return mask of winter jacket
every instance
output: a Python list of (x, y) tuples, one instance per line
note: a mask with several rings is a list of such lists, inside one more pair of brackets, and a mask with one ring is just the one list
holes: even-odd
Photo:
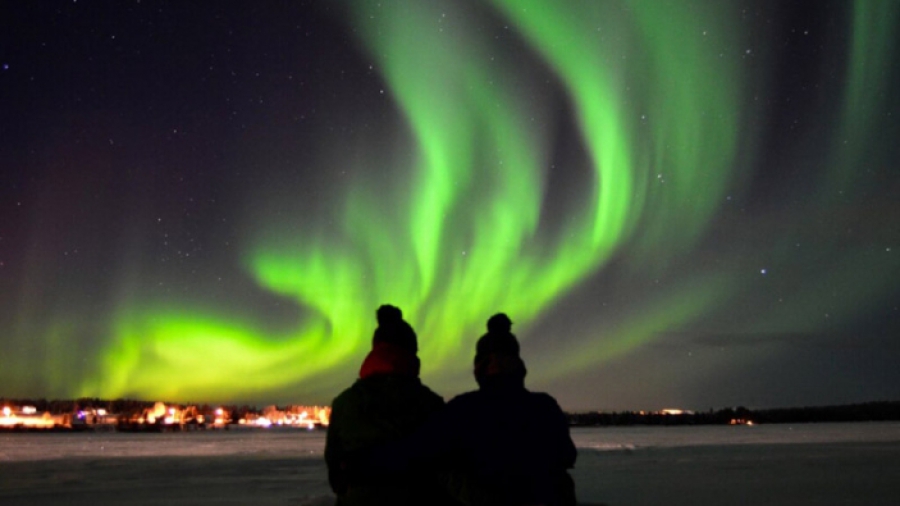
[(331, 418), (326, 441), (325, 457), (329, 473), (329, 481), (338, 498), (337, 505), (342, 506), (367, 505), (420, 505), (437, 503), (430, 497), (437, 489), (435, 475), (417, 470), (406, 470), (394, 473), (376, 475), (354, 465), (354, 457), (378, 445), (398, 440), (413, 433), (434, 413), (443, 407), (443, 400), (420, 382), (414, 375), (385, 373), (383, 369), (369, 367), (374, 373), (368, 373), (333, 400)]
[(575, 464), (576, 450), (570, 436), (566, 417), (551, 395), (530, 392), (521, 385), (521, 381), (515, 380), (509, 382), (494, 382), (475, 391), (460, 395), (449, 402), (442, 412), (411, 437), (399, 443), (382, 447), (373, 453), (373, 459), (382, 463), (382, 468), (432, 469), (448, 465), (454, 470), (447, 486), (451, 495), (460, 503), (472, 506), (515, 506), (524, 505), (575, 506), (574, 483), (566, 471)]
[(497, 388), (485, 388), (458, 396), (449, 402), (443, 416), (448, 438), (447, 445), (457, 462), (456, 469), (462, 470), (464, 482), (457, 495), (470, 504), (518, 505), (529, 504), (560, 505), (574, 504), (574, 486), (566, 471), (575, 465), (576, 450), (569, 434), (567, 419), (554, 399), (546, 394), (529, 392), (525, 388), (512, 385), (498, 385)]

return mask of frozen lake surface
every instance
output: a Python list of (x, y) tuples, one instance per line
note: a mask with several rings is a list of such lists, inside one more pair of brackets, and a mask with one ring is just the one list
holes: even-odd
[[(112, 432), (90, 433), (0, 433), (0, 461), (13, 461), (115, 457), (167, 457), (240, 455), (263, 457), (322, 457), (325, 443), (325, 431), (294, 429), (240, 429), (175, 433), (122, 433)], [(607, 451), (702, 446), (816, 443), (857, 443), (900, 442), (900, 422), (881, 423), (840, 423), (740, 426), (603, 427), (573, 428), (570, 432), (579, 450)]]
[(900, 422), (874, 422), (870, 423), (831, 423), (785, 424), (724, 426), (720, 425), (692, 426), (667, 426), (657, 427), (645, 426), (572, 428), (571, 433), (578, 449), (612, 450), (623, 449), (660, 448), (721, 445), (824, 443), (900, 442)]
[[(571, 431), (580, 453), (573, 473), (580, 502), (611, 505), (719, 505), (736, 504), (895, 505), (900, 466), (900, 423), (868, 423), (741, 426), (577, 428)], [(5, 506), (66, 504), (105, 505), (228, 505), (232, 504), (281, 505), (324, 505), (333, 503), (323, 459), (325, 431), (244, 429), (240, 430), (161, 434), (97, 433), (0, 434), (0, 504)]]

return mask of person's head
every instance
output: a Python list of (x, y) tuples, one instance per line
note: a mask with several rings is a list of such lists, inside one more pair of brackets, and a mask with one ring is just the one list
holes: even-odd
[(378, 325), (374, 332), (372, 343), (372, 349), (367, 355), (360, 369), (360, 378), (386, 374), (417, 377), (420, 369), (420, 362), (417, 356), (417, 337), (412, 327), (404, 320), (400, 309), (391, 305), (381, 305), (376, 312)]
[(388, 343), (401, 348), (414, 354), (417, 354), (417, 337), (415, 332), (411, 326), (403, 319), (402, 311), (398, 308), (392, 305), (381, 305), (376, 312), (376, 316), (378, 325), (374, 332), (373, 339), (373, 348), (380, 343)]
[(491, 317), (487, 323), (488, 332), (479, 339), (476, 346), (476, 355), (474, 361), (474, 372), (476, 380), (482, 388), (500, 384), (522, 385), (527, 372), (524, 363), (520, 357), (520, 349), (516, 337), (511, 332), (512, 323), (508, 316), (503, 313), (498, 313)]

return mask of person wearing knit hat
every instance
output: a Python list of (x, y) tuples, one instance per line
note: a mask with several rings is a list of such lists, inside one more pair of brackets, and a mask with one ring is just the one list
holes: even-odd
[(527, 372), (516, 336), (511, 331), (512, 323), (507, 315), (498, 312), (487, 321), (488, 332), (477, 340), (474, 364), (474, 376), (479, 386), (478, 390), (462, 394), (449, 401), (445, 408), (412, 436), (374, 449), (367, 457), (367, 465), (385, 472), (406, 469), (432, 469), (440, 473), (447, 463), (453, 463), (445, 483), (454, 500), (470, 506), (514, 506), (521, 505), (576, 506), (574, 482), (567, 471), (575, 465), (576, 450), (569, 433), (568, 420), (553, 397), (544, 393), (529, 392), (523, 383)]
[(383, 305), (378, 308), (376, 315), (378, 326), (373, 334), (372, 349), (365, 359), (360, 370), (360, 378), (366, 378), (375, 374), (400, 374), (409, 376), (418, 377), (421, 363), (416, 355), (418, 349), (416, 332), (402, 317), (401, 309), (391, 305)]
[(372, 337), (372, 348), (363, 362), (356, 382), (334, 399), (326, 442), (325, 457), (329, 475), (329, 482), (337, 497), (337, 506), (370, 505), (394, 505), (445, 504), (446, 498), (438, 487), (436, 474), (421, 470), (404, 469), (389, 473), (379, 472), (355, 465), (356, 459), (374, 447), (396, 441), (409, 435), (444, 406), (443, 399), (421, 383), (419, 376), (420, 363), (417, 355), (417, 336), (411, 325), (403, 319), (402, 311), (393, 305), (382, 305), (376, 312), (377, 326)]
[(403, 318), (402, 311), (397, 307), (390, 305), (381, 305), (376, 312), (376, 318), (378, 325), (373, 335), (373, 348), (380, 343), (390, 343), (407, 350), (415, 354), (418, 350), (417, 335), (413, 329)]
[[(477, 340), (474, 362), (474, 375), (480, 389), (456, 397), (448, 403), (441, 417), (445, 425), (436, 430), (443, 432), (444, 447), (454, 461), (459, 463), (458, 472), (466, 478), (458, 480), (457, 497), (467, 504), (503, 505), (539, 504), (558, 506), (572, 506), (576, 504), (574, 483), (566, 470), (575, 466), (576, 450), (568, 430), (568, 420), (553, 397), (547, 394), (528, 391), (523, 384), (528, 370), (520, 355), (520, 345), (512, 330), (512, 321), (505, 313), (498, 313), (487, 319), (487, 332)], [(479, 424), (464, 423), (472, 419), (479, 419)]]
[(524, 387), (524, 379), (527, 373), (524, 363), (520, 357), (520, 348), (516, 338), (511, 331), (512, 322), (506, 314), (498, 313), (491, 317), (487, 323), (488, 333), (483, 335), (477, 342), (474, 363), (474, 374), (477, 382), (481, 388), (489, 388), (508, 383)]
[(576, 506), (574, 483), (567, 471), (575, 465), (576, 450), (569, 433), (568, 420), (552, 396), (528, 391), (523, 383), (527, 372), (516, 336), (511, 331), (512, 323), (507, 315), (498, 312), (487, 321), (488, 332), (477, 340), (473, 372), (480, 389), (459, 395), (450, 401), (443, 410), (413, 436), (397, 443), (385, 446), (368, 457), (371, 465), (377, 464), (383, 468), (439, 469), (441, 464), (452, 462), (451, 479), (447, 481), (450, 494), (460, 503), (473, 506), (521, 505)]

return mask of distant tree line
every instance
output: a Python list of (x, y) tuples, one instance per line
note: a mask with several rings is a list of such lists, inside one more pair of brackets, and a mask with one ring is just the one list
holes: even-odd
[[(617, 426), (640, 425), (656, 426), (669, 425), (721, 425), (750, 422), (756, 424), (826, 422), (884, 421), (900, 421), (900, 401), (883, 401), (848, 405), (763, 409), (750, 409), (745, 407), (727, 408), (702, 412), (687, 412), (679, 414), (669, 414), (657, 412), (636, 411), (567, 413), (571, 426)], [(108, 413), (126, 417), (139, 415), (154, 406), (155, 402), (130, 399), (107, 400), (96, 398), (84, 398), (64, 400), (30, 399), (12, 399), (0, 397), (0, 405), (23, 406), (34, 406), (38, 412), (57, 414), (74, 413), (81, 410), (105, 409)], [(250, 414), (261, 415), (261, 409), (247, 404), (223, 404), (214, 406), (223, 408), (234, 422)], [(173, 406), (197, 406), (200, 413), (210, 412), (213, 408), (208, 404), (182, 403), (164, 403)]]
[(596, 412), (574, 413), (568, 414), (570, 425), (575, 426), (617, 426), (648, 425), (652, 426), (663, 425), (697, 425), (730, 424), (734, 420), (752, 420), (752, 411), (744, 407), (738, 407), (702, 412), (689, 412), (678, 414), (668, 414), (660, 412), (636, 412), (632, 411), (612, 412)]
[(753, 416), (758, 423), (789, 423), (822, 422), (871, 421), (895, 421), (900, 420), (900, 402), (872, 402), (868, 403), (838, 406), (831, 406), (771, 409), (757, 411)]
[(772, 424), (779, 423), (842, 422), (873, 421), (900, 421), (900, 402), (883, 401), (848, 405), (767, 409), (752, 410), (745, 407), (728, 408), (703, 412), (689, 412), (678, 414), (666, 414), (659, 412), (592, 412), (568, 414), (570, 425), (575, 426), (680, 425), (726, 425), (734, 423)]
[[(147, 401), (131, 399), (117, 399), (113, 400), (94, 398), (64, 399), (16, 399), (0, 397), (0, 406), (33, 406), (38, 413), (47, 412), (55, 415), (73, 413), (84, 410), (93, 410), (104, 409), (109, 413), (125, 418), (137, 416), (154, 407), (156, 401)], [(214, 407), (207, 403), (202, 404), (194, 403), (175, 403), (163, 402), (168, 406), (176, 406), (180, 408), (187, 406), (197, 406), (197, 410), (201, 413), (211, 412), (216, 408), (223, 408), (235, 421), (241, 418), (245, 418), (247, 414), (260, 414), (260, 409), (249, 405), (218, 405)]]

